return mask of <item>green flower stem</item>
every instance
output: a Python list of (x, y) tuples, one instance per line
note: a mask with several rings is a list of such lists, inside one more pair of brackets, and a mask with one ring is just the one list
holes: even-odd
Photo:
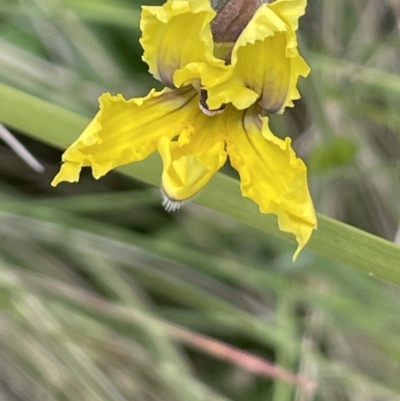
[[(400, 285), (400, 248), (393, 243), (362, 231), (325, 216), (319, 214), (319, 227), (308, 244), (307, 248), (338, 262), (357, 268), (370, 275), (390, 283)], [(60, 148), (65, 148), (75, 140), (88, 123), (89, 119), (0, 83), (0, 122), (17, 129), (39, 140)], [(195, 198), (194, 202), (215, 210), (267, 232), (294, 243), (293, 237), (279, 231), (275, 216), (260, 214), (256, 205), (249, 200), (242, 197), (239, 190), (238, 181), (218, 173), (200, 195)], [(119, 169), (124, 173), (149, 184), (158, 186), (160, 182), (161, 170), (159, 158), (155, 155), (142, 162), (132, 164)]]

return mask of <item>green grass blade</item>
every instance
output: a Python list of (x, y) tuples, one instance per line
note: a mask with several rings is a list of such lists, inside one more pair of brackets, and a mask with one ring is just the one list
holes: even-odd
[[(359, 269), (366, 273), (385, 281), (395, 284), (400, 285), (400, 248), (390, 242), (319, 214), (319, 228), (314, 234), (309, 244), (308, 248), (331, 259)], [(74, 113), (0, 83), (0, 96), (2, 103), (0, 110), (0, 121), (37, 139), (63, 149), (76, 139), (88, 122), (87, 118)], [(279, 231), (274, 217), (260, 214), (255, 204), (241, 196), (238, 184), (235, 180), (218, 173), (203, 192), (196, 198), (195, 202), (235, 218), (248, 224), (287, 240), (294, 242), (292, 237)], [(126, 166), (119, 170), (132, 177), (153, 185), (159, 185), (160, 179), (160, 162), (155, 155), (142, 162)]]

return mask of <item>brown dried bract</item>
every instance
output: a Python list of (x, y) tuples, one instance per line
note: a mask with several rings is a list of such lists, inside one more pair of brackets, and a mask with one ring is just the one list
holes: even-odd
[(236, 41), (243, 30), (250, 21), (257, 9), (263, 4), (273, 2), (266, 0), (227, 0), (218, 11), (216, 16), (212, 22), (211, 25), (214, 41), (218, 43), (227, 43)]

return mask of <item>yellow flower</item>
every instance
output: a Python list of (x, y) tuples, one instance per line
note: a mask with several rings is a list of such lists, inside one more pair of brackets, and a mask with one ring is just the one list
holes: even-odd
[[(173, 210), (198, 193), (224, 164), (228, 156), (231, 164), (239, 173), (242, 194), (256, 202), (263, 213), (277, 214), (280, 230), (294, 234), (298, 243), (297, 255), (307, 242), (316, 226), (316, 217), (308, 189), (305, 164), (294, 154), (290, 139), (282, 140), (274, 136), (268, 126), (268, 117), (261, 117), (262, 107), (268, 111), (281, 111), (299, 96), (296, 87), (298, 76), (308, 74), (308, 67), (298, 53), (295, 32), (299, 16), (304, 12), (305, 0), (280, 0), (260, 6), (248, 24), (242, 29), (235, 43), (223, 43), (219, 50), (215, 45), (211, 25), (216, 15), (208, 0), (170, 0), (161, 7), (143, 7), (141, 24), (144, 59), (148, 64), (153, 75), (168, 87), (159, 92), (152, 90), (146, 97), (126, 100), (120, 95), (103, 94), (100, 98), (100, 110), (80, 137), (64, 152), (62, 168), (51, 184), (56, 186), (60, 181), (77, 182), (82, 167), (90, 166), (96, 180), (118, 166), (142, 160), (157, 149), (163, 161), (162, 183), (163, 203), (167, 210)], [(228, 49), (222, 58), (217, 56), (221, 48)]]

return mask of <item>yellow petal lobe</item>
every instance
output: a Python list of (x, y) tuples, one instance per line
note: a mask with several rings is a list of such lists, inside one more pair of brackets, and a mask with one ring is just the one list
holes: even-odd
[(161, 6), (142, 6), (141, 26), (142, 34), (141, 43), (144, 49), (143, 59), (149, 66), (149, 70), (154, 77), (170, 87), (180, 87), (186, 85), (193, 84), (199, 88), (200, 77), (203, 85), (208, 85), (219, 79), (218, 71), (224, 69), (224, 62), (214, 57), (213, 52), (213, 42), (210, 24), (216, 13), (212, 8), (209, 0), (194, 0), (184, 1), (170, 0)]
[(158, 145), (158, 149), (163, 161), (162, 187), (164, 192), (169, 199), (173, 201), (183, 201), (189, 199), (198, 193), (209, 181), (216, 172), (222, 167), (226, 160), (225, 145), (221, 133), (224, 128), (225, 122), (223, 114), (210, 117), (202, 113), (197, 104), (193, 105), (198, 109), (198, 113), (191, 123), (187, 125), (176, 140), (171, 140), (165, 137), (160, 138)]
[(144, 159), (157, 149), (157, 143), (160, 137), (165, 136), (170, 139), (179, 134), (194, 117), (195, 110), (189, 106), (186, 110), (185, 106), (196, 98), (197, 93), (193, 90), (175, 91), (166, 89), (160, 92), (152, 91), (145, 97), (126, 100), (121, 95), (113, 96), (107, 93), (100, 96), (100, 110), (81, 135), (64, 153), (62, 157), (63, 163), (59, 173), (52, 182), (53, 187), (62, 181), (74, 182), (78, 180), (81, 167), (90, 166), (94, 177), (97, 179), (119, 166)]
[(280, 230), (294, 234), (298, 243), (298, 247), (294, 257), (295, 258), (308, 241), (317, 224), (315, 212), (308, 188), (306, 167), (301, 159), (297, 158), (291, 146), (290, 138), (282, 140), (274, 136), (268, 126), (268, 119), (259, 117), (253, 108), (245, 112), (242, 119), (236, 117), (237, 111), (230, 113), (231, 117), (229, 123), (229, 133), (226, 138), (227, 150), (232, 166), (240, 173), (241, 189), (243, 196), (249, 197), (257, 203), (262, 213), (272, 213), (277, 215)]
[(293, 32), (297, 31), (299, 23), (299, 18), (305, 14), (305, 10), (307, 5), (307, 0), (276, 0), (268, 5), (269, 8), (278, 15)]
[[(293, 105), (292, 101), (300, 97), (296, 87), (299, 76), (308, 76), (309, 68), (297, 51), (297, 39), (293, 28), (297, 28), (299, 15), (294, 15), (288, 12), (286, 8), (282, 6), (273, 8), (271, 6), (285, 1), (278, 1), (260, 6), (250, 22), (239, 37), (233, 48), (231, 56), (231, 74), (229, 78), (221, 81), (219, 85), (208, 88), (208, 104), (211, 109), (219, 108), (221, 104), (231, 102), (237, 109), (244, 109), (249, 107), (258, 99), (262, 108), (269, 112), (282, 112), (284, 108)], [(302, 8), (296, 7), (296, 12), (300, 12)], [(288, 4), (290, 0), (285, 0)], [(285, 14), (281, 9), (289, 14)]]

